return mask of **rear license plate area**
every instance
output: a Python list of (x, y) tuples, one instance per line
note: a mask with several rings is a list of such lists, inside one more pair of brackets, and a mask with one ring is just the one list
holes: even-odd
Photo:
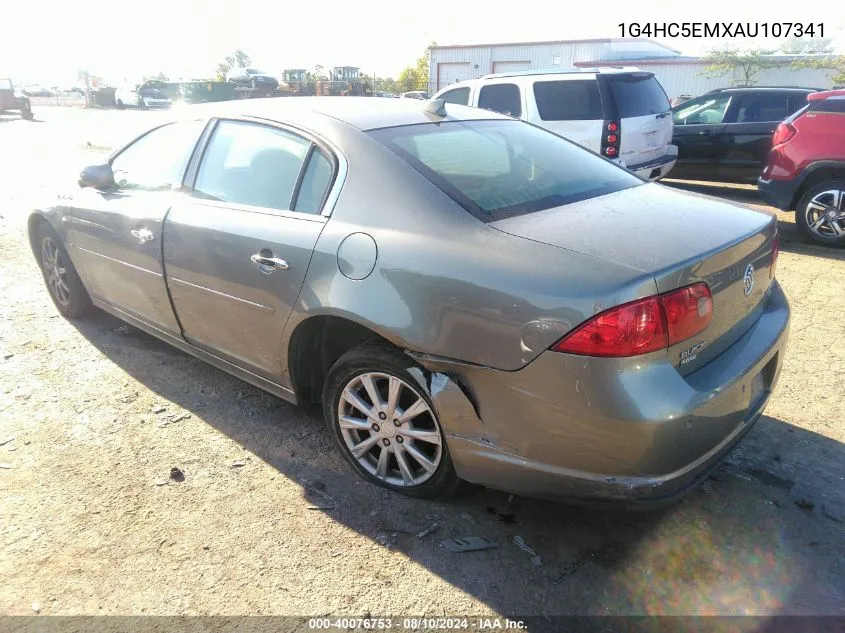
[(752, 378), (750, 385), (749, 402), (749, 406), (751, 410), (756, 410), (764, 399), (766, 395), (771, 389), (775, 375), (779, 353), (778, 351), (768, 362), (759, 373)]

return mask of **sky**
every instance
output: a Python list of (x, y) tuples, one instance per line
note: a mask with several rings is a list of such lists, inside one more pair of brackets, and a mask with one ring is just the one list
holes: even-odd
[[(831, 11), (835, 0), (805, 0), (800, 3), (777, 0), (709, 0), (705, 3), (604, 0), (592, 7), (563, 0), (535, 0), (529, 3), (497, 3), (490, 0), (437, 1), (361, 0), (354, 2), (319, 0), (276, 2), (269, 0), (144, 0), (124, 3), (111, 0), (86, 0), (80, 3), (57, 0), (20, 1), (0, 0), (0, 77), (11, 76), (16, 83), (73, 84), (81, 67), (115, 84), (163, 72), (171, 78), (213, 77), (218, 62), (238, 47), (248, 52), (255, 66), (277, 76), (286, 68), (357, 66), (367, 73), (393, 77), (416, 60), (433, 40), (440, 45), (621, 37), (620, 23), (715, 22), (821, 22), (839, 52), (845, 53), (845, 11)], [(728, 45), (744, 48), (777, 48), (780, 40), (747, 39), (734, 41), (725, 39), (655, 38), (685, 54), (696, 55)]]

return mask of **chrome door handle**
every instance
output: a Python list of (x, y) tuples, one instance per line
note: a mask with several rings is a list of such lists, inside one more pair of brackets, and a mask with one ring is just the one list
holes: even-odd
[(129, 232), (135, 237), (140, 244), (144, 244), (149, 241), (153, 240), (155, 236), (149, 229), (144, 228), (140, 229), (134, 229)]
[(285, 270), (289, 270), (289, 265), (286, 260), (280, 258), (263, 256), (259, 254), (253, 254), (251, 257), (251, 261), (255, 263), (260, 267), (274, 269)]

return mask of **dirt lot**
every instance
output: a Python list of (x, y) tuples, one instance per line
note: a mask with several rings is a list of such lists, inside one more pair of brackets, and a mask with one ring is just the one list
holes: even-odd
[[(0, 123), (0, 468), (0, 614), (89, 614), (295, 614), (299, 615), (504, 614), (845, 614), (845, 291), (845, 253), (802, 245), (787, 214), (781, 214), (783, 241), (777, 274), (794, 308), (791, 339), (780, 382), (763, 418), (703, 489), (664, 512), (647, 514), (609, 513), (521, 498), (473, 487), (451, 502), (412, 501), (361, 482), (333, 450), (316, 412), (290, 406), (105, 315), (71, 323), (56, 315), (24, 239), (23, 221), (35, 193), (49, 190), (54, 179), (72, 182), (80, 163), (96, 161), (98, 150), (155, 115), (135, 112), (89, 112), (67, 108), (42, 108), (32, 124), (6, 117)], [(499, 543), (500, 548), (461, 556), (439, 548), (442, 538), (481, 534)], [(685, 185), (757, 205), (753, 189)], [(538, 567), (512, 540), (519, 535), (543, 560)], [(172, 466), (183, 470), (184, 482), (168, 478)], [(433, 534), (416, 536), (436, 523)]]

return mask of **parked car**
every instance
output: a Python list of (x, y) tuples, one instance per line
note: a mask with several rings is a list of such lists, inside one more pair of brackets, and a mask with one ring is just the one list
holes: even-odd
[(550, 130), (621, 164), (642, 177), (654, 180), (664, 177), (673, 169), (678, 150), (672, 143), (672, 125), (669, 102), (662, 87), (652, 73), (628, 69), (612, 69), (608, 68), (553, 72), (543, 71), (530, 71), (490, 75), (474, 80), (453, 84), (434, 95), (450, 103), (469, 105), (496, 111), (525, 120)]
[(435, 102), (362, 98), (303, 97), (295, 99), (242, 100), (191, 107), (184, 120), (154, 128), (82, 174), (72, 201), (39, 208), (28, 218), (28, 235), (49, 292), (60, 314), (77, 318), (96, 306), (185, 351), (291, 402), (321, 403), (326, 425), (338, 449), (363, 478), (387, 488), (421, 498), (448, 494), (462, 479), (517, 493), (638, 503), (667, 502), (699, 483), (759, 418), (778, 377), (787, 337), (790, 308), (775, 278), (777, 220), (768, 214), (653, 184), (547, 130), (490, 111)]
[(407, 99), (424, 100), (428, 100), (430, 97), (428, 93), (424, 91), (410, 91), (399, 94), (400, 98)]
[(117, 107), (122, 108), (127, 107), (150, 108), (169, 108), (172, 104), (172, 100), (157, 86), (155, 81), (149, 81), (144, 83), (127, 85), (117, 89), (114, 94), (114, 99)]
[(0, 78), (0, 116), (8, 111), (18, 111), (22, 119), (33, 120), (33, 115), (29, 98), (20, 91), (15, 89), (11, 80), (7, 78)]
[(796, 225), (806, 238), (816, 243), (841, 247), (845, 246), (845, 89), (809, 94), (807, 105), (778, 126), (773, 137), (773, 146), (764, 169), (758, 181), (759, 192), (768, 203), (783, 210), (795, 210)]
[(46, 97), (53, 96), (54, 93), (46, 88), (36, 85), (31, 85), (23, 87), (23, 92), (26, 96), (35, 97)]
[(257, 69), (247, 68), (235, 68), (230, 70), (227, 76), (227, 81), (235, 84), (241, 86), (249, 87), (253, 89), (261, 89), (269, 91), (275, 90), (279, 85), (278, 80), (274, 77)]
[(771, 146), (772, 135), (779, 122), (806, 105), (808, 95), (815, 91), (811, 88), (775, 87), (751, 87), (714, 90), (673, 108), (674, 132), (673, 142), (678, 146), (678, 160), (671, 177), (682, 179), (744, 183), (755, 183), (762, 169)]

